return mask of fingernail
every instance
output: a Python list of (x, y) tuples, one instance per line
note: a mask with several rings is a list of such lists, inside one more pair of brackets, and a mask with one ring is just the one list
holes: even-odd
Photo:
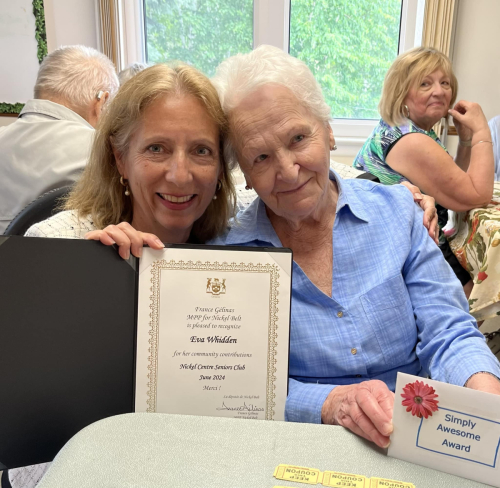
[(390, 446), (391, 442), (390, 440), (389, 440), (386, 445), (383, 446), (383, 448), (388, 448)]
[(130, 252), (128, 249), (125, 253), (125, 255), (124, 259), (127, 260), (128, 260), (130, 256)]
[(139, 248), (137, 255), (137, 256), (139, 259), (142, 255), (142, 248), (143, 247)]
[(164, 247), (165, 247), (163, 242), (159, 239), (158, 238), (153, 241), (159, 246)]
[(389, 436), (393, 431), (393, 425), (388, 423), (384, 425), (384, 431), (386, 434), (384, 435)]
[(419, 198), (421, 199), (423, 198), (422, 194), (417, 192), (416, 194), (415, 192), (415, 198)]

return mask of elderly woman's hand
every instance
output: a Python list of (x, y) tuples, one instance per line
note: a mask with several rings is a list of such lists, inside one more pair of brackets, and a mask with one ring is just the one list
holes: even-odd
[(124, 259), (128, 259), (131, 251), (134, 256), (141, 257), (143, 245), (147, 245), (156, 250), (164, 248), (162, 241), (155, 235), (138, 231), (132, 227), (128, 222), (122, 222), (117, 225), (111, 225), (102, 230), (97, 230), (89, 232), (85, 235), (85, 239), (92, 240), (98, 240), (107, 246), (117, 244), (119, 247), (119, 255)]
[(461, 100), (455, 104), (454, 108), (448, 111), (452, 115), (454, 124), (457, 130), (459, 137), (462, 141), (470, 141), (474, 134), (481, 133), (481, 137), (491, 138), (491, 136), (487, 120), (479, 104)]
[(423, 224), (428, 230), (429, 236), (433, 239), (436, 244), (439, 244), (439, 234), (438, 217), (435, 205), (435, 199), (428, 195), (422, 195), (418, 187), (404, 180), (401, 184), (408, 188), (412, 193), (415, 202), (421, 207), (424, 212)]
[(384, 448), (389, 446), (390, 441), (389, 437), (393, 431), (392, 420), (392, 414), (394, 402), (394, 393), (389, 390), (386, 384), (378, 380), (371, 380), (357, 384), (342, 386), (336, 386), (330, 393), (322, 407), (322, 423), (340, 425)]

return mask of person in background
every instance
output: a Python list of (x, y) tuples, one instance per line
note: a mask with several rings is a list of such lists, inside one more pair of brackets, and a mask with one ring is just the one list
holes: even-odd
[[(419, 47), (399, 55), (386, 73), (379, 109), (382, 118), (356, 157), (353, 166), (358, 169), (369, 172), (378, 177), (381, 183), (388, 185), (408, 181), (419, 187), (424, 193), (434, 197), (437, 203), (440, 229), (445, 226), (448, 218), (447, 209), (460, 212), (487, 205), (492, 198), (494, 177), (492, 142), (486, 118), (478, 104), (466, 101), (455, 102), (458, 89), (458, 84), (448, 57), (433, 48)], [(452, 115), (459, 137), (459, 148), (454, 162), (432, 128), (438, 122), (448, 114)], [(445, 237), (441, 232), (440, 248), (464, 288), (468, 297), (473, 286), (470, 276), (453, 254)]]
[(488, 123), (490, 130), (491, 134), (491, 138), (493, 146), (494, 160), (495, 181), (500, 181), (500, 115), (499, 115), (492, 118)]
[(77, 45), (62, 47), (47, 55), (40, 66), (34, 90), (34, 99), (28, 101), (15, 122), (0, 129), (0, 235), (4, 232), (13, 218), (29, 203), (47, 191), (74, 183), (86, 165), (96, 124), (107, 101), (118, 90), (118, 80), (114, 66), (105, 55), (91, 48)]
[(225, 150), (226, 158), (239, 164), (248, 185), (255, 190), (259, 197), (244, 211), (240, 213), (229, 231), (212, 243), (227, 245), (290, 247), (294, 253), (290, 337), (289, 390), (285, 411), (285, 420), (341, 425), (383, 447), (389, 443), (396, 376), (399, 371), (488, 392), (500, 394), (500, 365), (489, 349), (470, 314), (462, 288), (422, 223), (422, 213), (408, 190), (401, 185), (386, 186), (359, 179), (344, 180), (329, 169), (330, 151), (335, 143), (329, 120), (330, 108), (325, 102), (320, 88), (306, 64), (271, 46), (261, 46), (251, 53), (234, 56), (222, 62), (213, 80), (229, 121), (229, 133)]
[(148, 64), (142, 63), (137, 62), (130, 65), (126, 68), (119, 72), (118, 77), (120, 85), (122, 85), (127, 81), (140, 72), (148, 67)]

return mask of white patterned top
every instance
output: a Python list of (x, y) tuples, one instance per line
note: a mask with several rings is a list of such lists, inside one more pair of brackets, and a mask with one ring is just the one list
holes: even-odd
[(69, 238), (78, 239), (83, 239), (86, 233), (96, 229), (96, 228), (90, 216), (79, 218), (76, 211), (72, 210), (67, 210), (59, 213), (39, 223), (35, 224), (29, 228), (25, 235), (29, 237)]

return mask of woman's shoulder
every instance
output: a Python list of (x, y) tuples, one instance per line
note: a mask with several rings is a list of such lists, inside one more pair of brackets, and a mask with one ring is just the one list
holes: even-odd
[(33, 237), (68, 238), (83, 239), (86, 233), (96, 229), (92, 219), (90, 216), (83, 217), (79, 216), (77, 210), (67, 210), (58, 213), (49, 218), (30, 227), (24, 236)]

